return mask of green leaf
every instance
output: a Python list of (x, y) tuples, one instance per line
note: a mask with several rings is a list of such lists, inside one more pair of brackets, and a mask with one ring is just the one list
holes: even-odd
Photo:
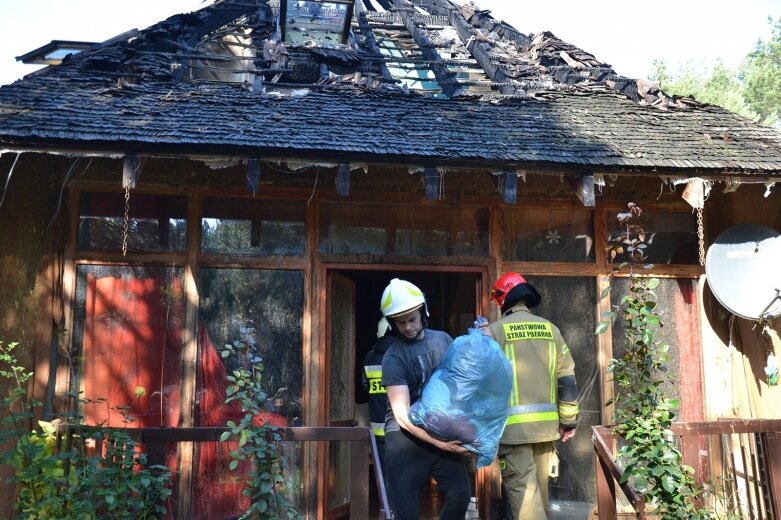
[(601, 334), (602, 334), (607, 331), (610, 325), (610, 322), (604, 321), (600, 322), (596, 328), (595, 333), (596, 335)]
[(237, 469), (239, 462), (239, 461), (234, 459), (234, 460), (231, 461), (229, 465), (229, 469), (232, 470), (232, 471)]
[(222, 442), (224, 442), (228, 440), (231, 436), (231, 432), (230, 431), (226, 431), (222, 433), (219, 440)]

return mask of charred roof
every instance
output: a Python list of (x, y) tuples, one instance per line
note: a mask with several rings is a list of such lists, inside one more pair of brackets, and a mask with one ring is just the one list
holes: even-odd
[[(8, 147), (60, 147), (125, 151), (144, 149), (184, 154), (193, 149), (248, 154), (337, 155), (365, 160), (428, 161), (439, 163), (549, 163), (639, 169), (662, 167), (781, 174), (781, 134), (697, 100), (666, 95), (653, 83), (620, 76), (609, 64), (547, 32), (526, 35), (471, 4), (460, 6), (445, 0), (325, 2), (323, 11), (304, 5), (294, 11), (269, 0), (219, 0), (196, 12), (176, 15), (146, 29), (131, 32), (65, 57), (59, 65), (48, 67), (0, 89), (0, 143)], [(335, 20), (349, 12), (344, 33), (338, 32)], [(313, 0), (296, 0), (301, 4), (318, 4)]]

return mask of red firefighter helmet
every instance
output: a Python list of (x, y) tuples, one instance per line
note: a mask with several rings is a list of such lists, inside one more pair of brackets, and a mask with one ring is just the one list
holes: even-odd
[(491, 292), (491, 300), (495, 302), (500, 308), (504, 308), (506, 298), (511, 291), (515, 290), (511, 299), (526, 299), (529, 307), (537, 307), (541, 301), (541, 297), (534, 287), (526, 281), (523, 276), (515, 272), (507, 272), (496, 281)]

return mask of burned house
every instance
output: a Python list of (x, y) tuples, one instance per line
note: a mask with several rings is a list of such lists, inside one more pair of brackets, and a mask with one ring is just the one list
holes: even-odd
[[(664, 94), (655, 84), (623, 77), (604, 62), (547, 32), (527, 35), (469, 4), (461, 6), (442, 0), (355, 1), (347, 0), (218, 0), (212, 5), (97, 44), (85, 44), (52, 65), (0, 89), (0, 244), (0, 340), (21, 342), (24, 363), (36, 372), (29, 392), (44, 401), (44, 416), (63, 411), (69, 390), (110, 403), (84, 407), (86, 421), (122, 426), (114, 407), (132, 405), (135, 429), (224, 426), (225, 373), (219, 350), (251, 326), (264, 361), (270, 421), (282, 426), (352, 426), (360, 423), (359, 364), (374, 338), (382, 290), (392, 277), (404, 277), (425, 290), (433, 328), (461, 336), (477, 315), (498, 316), (487, 300), (492, 282), (505, 271), (521, 271), (544, 296), (538, 312), (559, 325), (575, 358), (581, 397), (581, 425), (575, 441), (560, 447), (561, 473), (550, 491), (554, 502), (595, 504), (595, 472), (589, 426), (611, 423), (609, 359), (622, 349), (620, 330), (594, 335), (602, 313), (618, 302), (629, 284), (605, 249), (622, 232), (615, 216), (630, 202), (643, 206), (652, 274), (662, 280), (657, 291), (671, 353), (672, 393), (681, 398), (680, 420), (697, 421), (721, 417), (778, 418), (778, 387), (767, 386), (762, 371), (769, 343), (754, 333), (752, 320), (732, 318), (703, 283), (705, 252), (721, 232), (739, 223), (755, 223), (781, 231), (781, 134), (719, 108)], [(154, 456), (178, 475), (171, 510), (176, 518), (232, 518), (236, 490), (217, 442), (170, 442)], [(350, 500), (350, 455), (340, 443), (301, 443), (294, 453), (302, 510), (311, 518), (343, 517)], [(473, 472), (480, 518), (497, 518), (498, 470), (494, 466)], [(45, 60), (52, 47), (27, 54), (29, 61)], [(727, 368), (727, 350), (741, 347)], [(606, 285), (614, 287), (610, 298), (600, 298)], [(145, 397), (134, 399), (135, 388), (145, 387)]]

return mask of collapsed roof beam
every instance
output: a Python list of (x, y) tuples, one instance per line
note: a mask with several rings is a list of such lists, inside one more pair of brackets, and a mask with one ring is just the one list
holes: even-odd
[(472, 30), (470, 26), (462, 14), (455, 9), (450, 11), (449, 16), (449, 21), (456, 31), (466, 48), (492, 81), (500, 84), (499, 89), (500, 93), (508, 95), (516, 94), (517, 90), (515, 86), (511, 84), (514, 80), (490, 60), (489, 49), (484, 48), (482, 38)]
[(449, 98), (454, 96), (460, 88), (457, 82), (453, 81), (453, 74), (443, 62), (441, 57), (436, 49), (436, 47), (422, 31), (416, 20), (417, 16), (414, 12), (402, 11), (399, 13), (406, 28), (415, 43), (420, 49), (422, 54), (425, 59), (434, 62), (430, 67), (433, 72), (442, 91)]
[[(202, 38), (242, 16), (251, 14), (254, 6), (244, 2), (224, 1), (205, 8), (200, 11), (186, 15), (180, 15), (176, 21), (184, 23), (188, 30), (183, 30), (177, 42), (189, 48), (194, 49)], [(257, 7), (258, 29), (263, 27), (270, 32), (273, 24), (274, 17), (270, 7), (266, 1), (260, 1)], [(179, 47), (176, 52), (180, 55), (179, 66), (174, 70), (174, 75), (177, 82), (182, 81), (185, 72), (189, 67), (192, 58), (183, 55), (187, 54)], [(261, 37), (257, 30), (252, 33), (255, 38)], [(165, 24), (177, 17), (173, 17), (157, 25)], [(198, 21), (196, 24), (193, 17), (197, 17)]]
[(595, 207), (595, 183), (596, 183), (594, 175), (590, 174), (586, 174), (584, 175), (580, 175), (574, 178), (568, 176), (568, 181), (573, 187), (578, 198), (585, 207)]

